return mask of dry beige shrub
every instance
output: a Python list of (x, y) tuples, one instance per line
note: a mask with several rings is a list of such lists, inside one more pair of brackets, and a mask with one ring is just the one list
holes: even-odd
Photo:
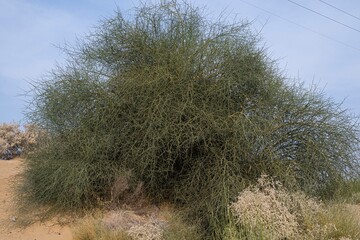
[(48, 135), (45, 130), (40, 128), (38, 125), (32, 124), (28, 124), (24, 126), (24, 131), (22, 132), (23, 142), (22, 148), (25, 153), (31, 153), (35, 148), (41, 144), (43, 144), (49, 136)]
[(257, 232), (264, 236), (268, 236), (271, 239), (277, 239), (292, 238), (297, 235), (299, 226), (296, 217), (287, 206), (287, 202), (291, 202), (291, 197), (284, 191), (283, 191), (280, 183), (273, 181), (264, 176), (258, 180), (258, 184), (256, 186), (252, 186), (246, 189), (241, 193), (236, 202), (231, 205), (231, 208), (238, 224), (255, 233)]
[(24, 139), (20, 130), (19, 126), (20, 125), (15, 123), (9, 124), (4, 123), (0, 125), (0, 158), (6, 159), (10, 159), (17, 155), (18, 155), (22, 152), (20, 151), (22, 144), (23, 146)]
[(14, 123), (10, 124), (8, 124), (5, 123), (0, 125), (0, 138), (2, 139), (2, 143), (5, 141), (8, 147), (13, 147), (17, 145), (21, 145), (23, 140), (23, 138), (18, 124)]
[(6, 150), (9, 146), (7, 142), (4, 138), (0, 137), (0, 152), (2, 152)]
[(25, 129), (23, 133), (23, 137), (29, 145), (33, 145), (37, 144), (39, 139), (44, 133), (44, 132), (41, 128), (34, 124), (28, 124), (24, 126)]
[(31, 152), (34, 148), (39, 142), (39, 139), (45, 136), (45, 131), (42, 130), (37, 126), (33, 124), (29, 124), (24, 126), (24, 130), (20, 130), (20, 125), (16, 123), (6, 124), (8, 123), (4, 123), (0, 125), (0, 158), (9, 159), (19, 155), (24, 152)]
[(260, 239), (328, 239), (327, 237), (336, 227), (333, 223), (321, 224), (318, 221), (318, 216), (322, 214), (326, 211), (323, 204), (315, 199), (307, 197), (304, 193), (298, 192), (293, 193), (286, 190), (281, 183), (275, 181), (264, 175), (258, 181), (256, 185), (249, 187), (242, 191), (235, 202), (230, 206), (236, 220), (236, 224), (251, 236)]

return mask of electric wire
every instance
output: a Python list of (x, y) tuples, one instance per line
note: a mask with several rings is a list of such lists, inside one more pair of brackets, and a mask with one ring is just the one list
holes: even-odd
[(291, 0), (286, 0), (289, 1), (291, 3), (292, 3), (298, 6), (314, 13), (323, 17), (332, 21), (348, 28), (358, 32), (360, 33), (360, 30), (357, 29), (350, 26), (339, 21), (337, 21), (337, 20), (327, 16), (312, 9), (302, 5), (298, 3)]
[(337, 10), (342, 12), (347, 15), (359, 20), (360, 20), (360, 18), (352, 14), (337, 7), (333, 5), (322, 0), (318, 0), (321, 2)]
[(318, 35), (322, 37), (337, 43), (352, 49), (360, 52), (360, 48), (358, 48), (354, 46), (326, 35), (322, 33), (305, 26), (297, 23), (293, 21), (281, 16), (277, 14), (260, 7), (254, 4), (248, 2), (244, 0), (239, 0), (242, 2), (248, 5), (258, 9), (276, 17), (282, 19), (282, 20), (295, 25), (306, 30)]

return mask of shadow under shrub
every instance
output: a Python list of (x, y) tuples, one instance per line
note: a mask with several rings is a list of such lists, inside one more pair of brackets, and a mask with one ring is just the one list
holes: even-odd
[(203, 18), (199, 9), (172, 1), (153, 5), (145, 5), (135, 10), (133, 15), (126, 18), (119, 12), (115, 17), (103, 21), (94, 33), (76, 47), (66, 50), (69, 54), (69, 64), (54, 70), (50, 76), (34, 85), (35, 97), (28, 116), (32, 121), (46, 129), (53, 138), (28, 159), (25, 180), (27, 195), (36, 201), (56, 207), (77, 208), (90, 206), (110, 198), (110, 190), (118, 174), (132, 171), (132, 182), (142, 181), (146, 192), (154, 202), (169, 201), (188, 209), (189, 216), (201, 221), (204, 230), (209, 238), (220, 239), (232, 218), (228, 207), (240, 191), (263, 173), (274, 176), (285, 185), (302, 189), (309, 193), (330, 196), (344, 177), (356, 173), (356, 155), (358, 151), (358, 129), (351, 117), (336, 104), (314, 89), (305, 89), (301, 85), (289, 84), (259, 45), (259, 41), (250, 31), (247, 23), (210, 22)]

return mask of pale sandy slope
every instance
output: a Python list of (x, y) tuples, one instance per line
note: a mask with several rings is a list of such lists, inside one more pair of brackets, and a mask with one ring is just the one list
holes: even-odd
[(19, 158), (7, 161), (0, 160), (0, 240), (68, 240), (72, 239), (72, 235), (69, 226), (62, 227), (58, 225), (51, 223), (36, 223), (24, 229), (19, 229), (13, 221), (16, 214), (14, 210), (13, 201), (13, 196), (14, 192), (12, 186), (11, 188), (11, 183), (19, 172), (21, 172), (22, 168), (22, 163), (24, 160)]

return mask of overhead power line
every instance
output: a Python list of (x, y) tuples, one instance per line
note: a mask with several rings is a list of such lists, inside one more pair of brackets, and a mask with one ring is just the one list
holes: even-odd
[(360, 20), (360, 18), (352, 14), (337, 7), (333, 5), (322, 0), (318, 0), (321, 2), (335, 9), (337, 9), (337, 10), (342, 12), (349, 16), (350, 16), (359, 20)]
[(286, 0), (298, 6), (314, 13), (323, 17), (332, 21), (348, 28), (358, 32), (360, 33), (360, 30), (359, 30), (348, 25), (334, 19), (323, 14), (316, 11), (312, 9), (302, 5), (298, 3), (291, 0)]
[(342, 45), (352, 49), (360, 52), (360, 48), (354, 46), (326, 35), (319, 32), (303, 25), (297, 23), (293, 21), (281, 16), (277, 14), (267, 10), (263, 8), (251, 3), (244, 0), (239, 0), (242, 2), (248, 5), (258, 9), (276, 17), (282, 19), (282, 20), (295, 25), (304, 29), (320, 36), (327, 39)]

